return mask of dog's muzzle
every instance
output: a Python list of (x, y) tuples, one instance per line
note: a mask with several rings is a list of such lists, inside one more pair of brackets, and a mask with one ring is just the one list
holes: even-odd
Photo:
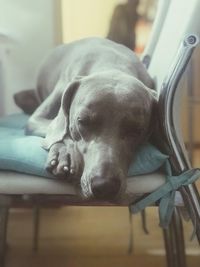
[(95, 199), (104, 200), (111, 200), (115, 199), (118, 195), (120, 191), (121, 185), (121, 181), (120, 179), (116, 177), (112, 177), (106, 178), (98, 176), (94, 176), (91, 181), (91, 190), (93, 195)]

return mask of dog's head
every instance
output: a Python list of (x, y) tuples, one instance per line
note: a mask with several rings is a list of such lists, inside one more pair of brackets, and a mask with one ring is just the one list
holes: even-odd
[(106, 72), (85, 77), (73, 82), (63, 94), (61, 108), (59, 113), (53, 124), (54, 133), (49, 132), (46, 138), (46, 143), (50, 146), (54, 143), (65, 138), (66, 135), (70, 136), (77, 145), (78, 149), (83, 156), (84, 166), (80, 182), (83, 195), (87, 198), (93, 197), (106, 200), (115, 198), (125, 191), (125, 181), (130, 163), (138, 146), (146, 139), (150, 131), (150, 124), (152, 111), (155, 100), (151, 91), (142, 83), (136, 79), (128, 75), (117, 73), (118, 75)]

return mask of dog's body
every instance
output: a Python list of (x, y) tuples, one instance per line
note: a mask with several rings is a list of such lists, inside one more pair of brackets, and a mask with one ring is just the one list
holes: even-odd
[(73, 179), (79, 178), (83, 195), (88, 198), (94, 196), (101, 199), (113, 199), (124, 190), (124, 184), (130, 162), (137, 147), (145, 138), (148, 132), (154, 99), (151, 90), (153, 84), (143, 65), (137, 58), (132, 51), (123, 46), (108, 40), (99, 38), (88, 38), (65, 45), (60, 46), (54, 50), (44, 63), (39, 75), (37, 89), (41, 104), (31, 117), (27, 127), (27, 132), (45, 137), (43, 147), (49, 151), (47, 163), (47, 168), (56, 175), (62, 177), (67, 176)]

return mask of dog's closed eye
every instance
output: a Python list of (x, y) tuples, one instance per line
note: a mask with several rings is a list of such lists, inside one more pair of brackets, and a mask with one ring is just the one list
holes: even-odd
[(90, 114), (80, 114), (82, 115), (78, 116), (77, 121), (80, 126), (85, 127), (94, 127), (101, 124), (101, 117), (96, 114), (97, 113), (94, 113)]
[(81, 138), (86, 139), (90, 137), (97, 132), (101, 125), (101, 120), (95, 116), (81, 116), (77, 118), (77, 123), (79, 134), (83, 137)]
[(79, 125), (79, 126), (86, 127), (90, 126), (91, 124), (91, 119), (88, 115), (87, 117), (79, 117), (78, 116), (77, 121)]

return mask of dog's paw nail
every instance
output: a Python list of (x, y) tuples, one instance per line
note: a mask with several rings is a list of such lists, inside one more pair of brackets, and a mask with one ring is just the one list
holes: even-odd
[(50, 166), (54, 166), (58, 163), (57, 162), (56, 160), (52, 160), (50, 164), (52, 165)]
[(66, 166), (63, 167), (64, 172), (66, 172), (66, 174), (69, 170), (70, 169)]
[(75, 172), (75, 170), (74, 169), (70, 169), (70, 173), (73, 175)]

